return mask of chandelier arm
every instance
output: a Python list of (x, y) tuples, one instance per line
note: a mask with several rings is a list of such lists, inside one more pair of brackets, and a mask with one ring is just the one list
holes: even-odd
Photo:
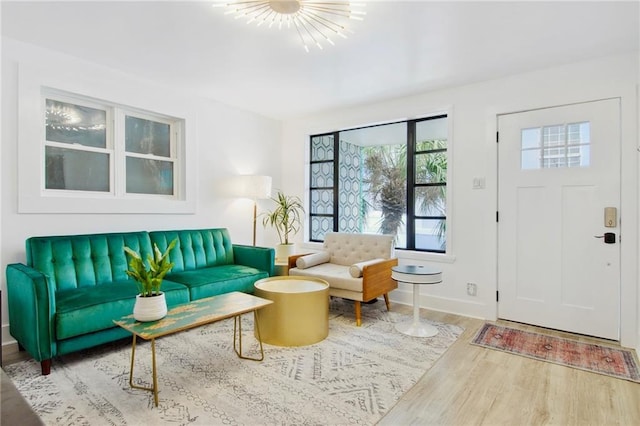
[[(304, 15), (300, 15), (299, 19), (304, 23), (312, 28), (320, 35), (324, 38), (330, 42), (329, 38), (322, 32), (322, 30), (315, 26), (311, 20), (306, 16)], [(314, 39), (315, 43), (320, 47), (318, 41)], [(310, 33), (310, 30), (306, 30), (309, 31)]]
[(236, 18), (248, 17), (253, 14), (257, 14), (263, 10), (270, 10), (268, 4), (255, 4), (255, 5), (244, 7), (246, 8), (240, 9), (236, 9)]
[(306, 32), (315, 45), (322, 49), (322, 47), (311, 32), (303, 19), (300, 19), (300, 16), (296, 16), (296, 19), (294, 19), (294, 22), (299, 24)]
[(294, 19), (294, 24), (296, 28), (298, 34), (306, 51), (309, 52), (309, 50), (305, 40), (300, 30), (298, 23)]
[(312, 12), (306, 12), (305, 15), (308, 15), (308, 18), (312, 19), (323, 26), (337, 34), (340, 30), (344, 31), (348, 31), (345, 27), (335, 22), (331, 21), (327, 19), (322, 16)]
[[(268, 3), (265, 3), (264, 0), (260, 0), (256, 1), (252, 1), (235, 3), (230, 3), (230, 10), (224, 13), (227, 14), (234, 14), (237, 16), (244, 16), (253, 13), (258, 10), (269, 7)], [(235, 7), (239, 5), (243, 7)]]
[[(266, 6), (263, 10), (259, 11), (259, 13), (255, 14), (252, 18), (252, 20), (259, 20), (259, 18), (266, 14), (267, 16), (272, 13), (273, 13), (273, 10), (267, 7)], [(262, 22), (257, 25), (260, 25), (264, 22), (264, 18)]]

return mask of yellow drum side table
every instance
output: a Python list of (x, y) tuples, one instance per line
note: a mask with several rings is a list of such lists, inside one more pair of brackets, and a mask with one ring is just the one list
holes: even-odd
[(324, 280), (312, 277), (283, 276), (261, 279), (255, 283), (255, 296), (275, 302), (256, 312), (259, 318), (261, 338), (264, 343), (280, 346), (300, 346), (309, 345), (321, 341), (327, 337), (329, 328), (328, 322), (329, 300), (329, 284)]

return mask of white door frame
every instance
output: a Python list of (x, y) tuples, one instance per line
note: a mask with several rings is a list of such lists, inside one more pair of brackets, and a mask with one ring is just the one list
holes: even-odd
[[(640, 186), (639, 166), (640, 160), (640, 135), (638, 129), (640, 125), (640, 94), (640, 85), (622, 85), (617, 92), (610, 96), (596, 96), (592, 98), (579, 98), (567, 100), (563, 102), (550, 102), (545, 105), (536, 104), (528, 105), (514, 105), (488, 111), (487, 142), (493, 146), (492, 157), (488, 163), (495, 165), (492, 179), (495, 184), (494, 189), (493, 200), (496, 211), (498, 204), (498, 147), (496, 141), (499, 115), (523, 112), (542, 108), (553, 107), (612, 98), (620, 98), (621, 110), (620, 118), (621, 128), (621, 158), (620, 163), (621, 173), (620, 236), (625, 243), (621, 243), (620, 270), (620, 344), (624, 347), (634, 348), (640, 356), (640, 253), (638, 249), (640, 222), (638, 205)], [(495, 243), (493, 254), (495, 261), (493, 275), (494, 290), (498, 291), (497, 284), (498, 256), (497, 247), (498, 227), (496, 222), (494, 232)], [(493, 321), (498, 319), (498, 304), (493, 297)]]

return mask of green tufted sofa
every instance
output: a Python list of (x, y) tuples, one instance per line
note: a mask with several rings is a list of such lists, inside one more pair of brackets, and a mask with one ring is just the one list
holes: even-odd
[(183, 230), (33, 237), (26, 240), (26, 263), (9, 264), (6, 271), (10, 333), (33, 358), (41, 363), (42, 375), (50, 374), (52, 357), (69, 353), (130, 336), (129, 332), (119, 327), (114, 327), (113, 320), (132, 313), (138, 286), (125, 273), (129, 260), (124, 250), (125, 245), (139, 251), (145, 260), (155, 244), (162, 252), (175, 237), (179, 241), (169, 255), (175, 265), (163, 282), (161, 289), (164, 293), (169, 307), (190, 301), (233, 291), (252, 293), (254, 281), (273, 275), (274, 249), (232, 244), (228, 229)]

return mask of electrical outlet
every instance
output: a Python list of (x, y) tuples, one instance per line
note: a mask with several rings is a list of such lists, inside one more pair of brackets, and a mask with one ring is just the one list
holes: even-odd
[(468, 284), (467, 282), (467, 294), (470, 296), (477, 296), (477, 285), (474, 283), (469, 282)]

